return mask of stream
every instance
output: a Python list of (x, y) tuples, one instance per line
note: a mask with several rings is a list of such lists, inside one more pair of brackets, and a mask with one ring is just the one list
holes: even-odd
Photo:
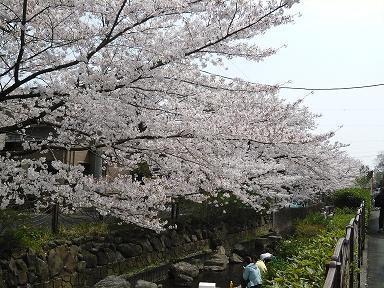
[[(234, 287), (239, 286), (242, 277), (243, 265), (241, 262), (240, 264), (228, 264), (227, 270), (221, 271), (205, 271), (201, 272), (197, 278), (193, 280), (192, 288), (197, 288), (200, 281), (201, 282), (212, 282), (216, 283), (216, 287), (224, 288), (228, 288), (230, 281), (233, 281)], [(158, 284), (162, 284), (164, 288), (178, 288), (181, 286), (175, 286), (172, 279), (167, 279), (158, 283)]]

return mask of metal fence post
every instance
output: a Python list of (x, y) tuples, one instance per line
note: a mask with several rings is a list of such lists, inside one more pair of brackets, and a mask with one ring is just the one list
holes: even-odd
[(57, 203), (53, 205), (52, 210), (52, 214), (51, 229), (53, 234), (57, 234), (59, 230), (59, 222), (58, 218), (59, 214), (59, 203), (58, 205)]

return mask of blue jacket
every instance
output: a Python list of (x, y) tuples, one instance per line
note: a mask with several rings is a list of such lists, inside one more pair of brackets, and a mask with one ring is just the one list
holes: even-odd
[(259, 268), (253, 263), (251, 263), (244, 267), (243, 274), (243, 278), (247, 283), (247, 288), (260, 284), (262, 284), (261, 274)]

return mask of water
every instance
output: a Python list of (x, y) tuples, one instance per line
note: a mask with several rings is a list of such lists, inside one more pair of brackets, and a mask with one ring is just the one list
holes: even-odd
[(197, 281), (196, 286), (192, 286), (193, 288), (198, 287), (198, 283), (201, 282), (212, 282), (216, 283), (216, 287), (226, 288), (230, 286), (229, 285), (230, 281), (232, 281), (234, 285), (234, 287), (239, 286), (241, 282), (243, 269), (243, 264), (229, 264), (227, 269), (225, 271), (217, 272), (211, 271), (207, 271), (200, 273), (198, 277), (196, 283)]
[[(239, 264), (229, 263), (225, 271), (201, 271), (198, 276), (193, 282), (191, 288), (197, 288), (200, 281), (201, 282), (207, 282), (216, 283), (216, 287), (223, 288), (228, 288), (231, 280), (235, 288), (241, 284), (243, 268), (244, 263), (237, 263)], [(174, 280), (169, 277), (169, 272), (170, 264), (167, 264), (160, 267), (135, 275), (130, 280), (131, 283), (135, 283), (139, 279), (162, 284), (164, 288), (179, 288), (181, 287), (174, 284)], [(248, 255), (258, 255), (263, 251), (260, 249), (255, 247), (255, 240), (245, 242), (241, 242), (245, 249), (243, 254)], [(205, 254), (197, 256), (182, 260), (195, 265), (199, 267), (208, 259), (213, 255), (209, 254)]]
[[(216, 287), (224, 288), (228, 288), (230, 281), (233, 281), (234, 287), (239, 286), (242, 278), (243, 266), (242, 262), (239, 264), (229, 264), (226, 270), (222, 271), (206, 271), (200, 272), (198, 277), (193, 281), (192, 288), (197, 288), (199, 282), (211, 282), (216, 283)], [(166, 279), (158, 284), (162, 284), (164, 288), (178, 288), (181, 286), (175, 286), (172, 279)]]

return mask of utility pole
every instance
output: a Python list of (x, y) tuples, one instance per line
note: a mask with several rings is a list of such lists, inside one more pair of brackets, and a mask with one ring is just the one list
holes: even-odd
[(373, 194), (374, 186), (374, 170), (372, 170), (371, 183), (371, 194)]

